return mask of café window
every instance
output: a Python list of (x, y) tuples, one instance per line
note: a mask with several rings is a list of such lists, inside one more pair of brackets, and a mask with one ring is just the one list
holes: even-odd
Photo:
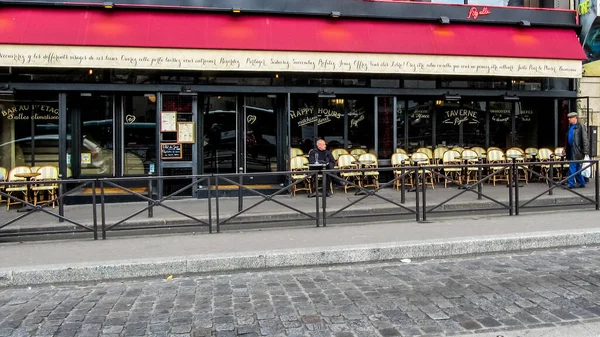
[(414, 152), (421, 147), (432, 147), (432, 136), (433, 132), (432, 125), (432, 118), (435, 111), (434, 106), (435, 102), (431, 101), (417, 101), (410, 100), (407, 102), (408, 124), (408, 144), (407, 151), (410, 153)]
[(10, 95), (0, 94), (0, 166), (9, 170), (17, 166), (38, 167), (46, 165), (58, 166), (59, 159), (58, 150), (59, 139), (58, 120), (58, 94), (53, 94), (18, 92)]
[(512, 107), (513, 103), (501, 101), (497, 102), (491, 101), (493, 102), (489, 102), (489, 112), (490, 116), (489, 123), (490, 127), (489, 134), (489, 145), (503, 149), (511, 146), (512, 114)]
[(66, 161), (69, 174), (75, 177), (86, 176), (113, 176), (115, 169), (114, 136), (114, 125), (113, 121), (114, 111), (114, 95), (106, 93), (69, 93), (67, 97), (68, 126), (67, 135), (67, 156)]
[(123, 122), (122, 120), (124, 143), (123, 170), (124, 175), (139, 175), (147, 173), (151, 171), (151, 165), (156, 165), (156, 98), (155, 94), (140, 95), (123, 96), (124, 103)]

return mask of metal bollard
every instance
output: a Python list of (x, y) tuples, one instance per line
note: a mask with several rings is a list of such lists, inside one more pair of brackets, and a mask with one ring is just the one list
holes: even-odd
[(238, 186), (238, 212), (241, 212), (243, 209), (243, 191), (242, 187), (243, 183), (243, 178), (242, 174), (244, 173), (244, 169), (243, 167), (239, 167), (239, 172), (238, 170), (239, 176), (239, 181), (238, 181), (240, 186)]
[[(152, 218), (153, 217), (153, 192), (153, 188), (152, 179), (149, 179), (148, 182), (148, 198), (152, 199), (148, 201), (148, 218)], [(150, 178), (152, 177), (152, 173), (147, 174)]]
[[(64, 219), (61, 217), (64, 217), (64, 202), (65, 198), (63, 197), (64, 187), (64, 183), (62, 182), (60, 183), (59, 184), (59, 189), (58, 193), (59, 197), (58, 196), (59, 204), (59, 216), (60, 214), (61, 218), (59, 218), (59, 222), (64, 222)], [(62, 181), (62, 174), (58, 174), (58, 179)]]

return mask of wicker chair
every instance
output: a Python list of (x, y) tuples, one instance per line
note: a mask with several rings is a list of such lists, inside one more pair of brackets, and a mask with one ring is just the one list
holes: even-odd
[[(29, 202), (29, 198), (28, 193), (29, 190), (27, 184), (22, 184), (18, 185), (7, 185), (5, 189), (6, 193), (10, 196), (16, 194), (22, 194), (24, 202)], [(30, 168), (26, 166), (17, 166), (9, 171), (8, 175), (7, 182), (23, 182), (27, 179), (14, 176), (20, 173), (31, 173)], [(7, 210), (9, 210), (11, 205), (22, 203), (18, 201), (13, 201), (9, 197), (7, 200)]]
[(57, 203), (55, 199), (57, 194), (58, 187), (58, 183), (43, 183), (43, 181), (58, 180), (58, 169), (54, 166), (42, 166), (36, 171), (41, 174), (35, 178), (35, 181), (41, 182), (33, 185), (29, 188), (33, 191), (34, 201), (34, 205), (37, 205), (38, 199), (42, 202), (41, 196), (46, 193), (48, 196), (47, 201), (52, 201), (52, 207), (54, 208), (56, 203)]
[[(294, 172), (291, 176), (291, 181), (293, 185), (291, 193), (294, 197), (297, 191), (308, 191), (310, 194), (312, 189), (310, 179), (307, 179), (308, 175), (306, 172), (307, 166), (309, 162), (308, 158), (301, 156), (297, 156), (290, 159), (290, 170)], [(297, 182), (297, 184), (293, 184)]]
[[(391, 164), (394, 169), (393, 174), (394, 172), (394, 178), (397, 179), (394, 184), (394, 186), (398, 191), (402, 185), (402, 179), (400, 178), (402, 174), (408, 171), (401, 172), (403, 171), (399, 169), (403, 166), (410, 166), (410, 159), (406, 154), (402, 153), (394, 153), (391, 158)], [(407, 174), (404, 178), (404, 185), (414, 186), (413, 178), (413, 174)]]
[(372, 187), (379, 188), (379, 181), (378, 160), (376, 155), (369, 153), (360, 155), (358, 160), (361, 164), (363, 168), (376, 169), (372, 171), (366, 171), (362, 172), (363, 178), (363, 187)]

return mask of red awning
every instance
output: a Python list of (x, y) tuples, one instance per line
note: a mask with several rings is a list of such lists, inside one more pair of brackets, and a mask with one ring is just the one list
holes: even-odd
[(179, 48), (204, 49), (345, 52), (502, 57), (582, 60), (586, 58), (575, 32), (571, 29), (499, 26), (468, 24), (451, 24), (445, 25), (430, 23), (352, 20), (341, 18), (317, 18), (282, 16), (261, 16), (227, 13), (135, 11), (114, 9), (110, 10), (51, 8), (0, 8), (0, 44), (100, 46)]

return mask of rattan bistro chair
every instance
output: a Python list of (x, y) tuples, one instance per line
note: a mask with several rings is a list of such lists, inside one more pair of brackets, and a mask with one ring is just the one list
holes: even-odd
[[(478, 164), (480, 157), (476, 151), (472, 149), (465, 149), (461, 154), (461, 158), (475, 158), (473, 159), (463, 160), (463, 163), (470, 164)], [(466, 184), (469, 184), (470, 182), (474, 182), (478, 181), (478, 167), (474, 166), (467, 165), (466, 170)]]
[(290, 158), (294, 158), (294, 157), (303, 155), (304, 154), (302, 150), (299, 148), (290, 148)]
[(363, 176), (363, 187), (373, 187), (378, 188), (379, 184), (378, 158), (373, 154), (372, 153), (361, 154), (358, 160), (361, 164), (362, 168), (375, 169), (371, 170), (362, 172)]
[[(491, 166), (490, 169), (491, 173), (496, 173), (491, 177), (491, 181), (495, 187), (497, 181), (505, 181), (509, 184), (509, 167), (505, 165), (502, 166)], [(500, 150), (493, 149), (488, 151), (487, 155), (487, 159), (488, 163), (493, 164), (506, 164), (506, 158), (504, 153)]]
[[(459, 165), (461, 164), (460, 159), (460, 153), (455, 150), (449, 150), (444, 153), (442, 160), (442, 166), (444, 175), (455, 180), (460, 184), (462, 184), (462, 169), (459, 167), (449, 167), (447, 166)], [(444, 187), (447, 188), (448, 179), (444, 179)]]
[(340, 148), (336, 148), (331, 151), (331, 153), (336, 162), (340, 155), (345, 154), (349, 154), (349, 153), (346, 149)]
[[(28, 192), (29, 190), (26, 184), (16, 184), (12, 185), (9, 185), (4, 189), (9, 196), (14, 195), (22, 195), (24, 201), (29, 202)], [(30, 168), (26, 166), (17, 166), (9, 171), (7, 181), (10, 182), (23, 182), (27, 180), (24, 178), (20, 178), (15, 176), (15, 174), (22, 173), (31, 173)], [(7, 210), (9, 210), (11, 205), (19, 204), (19, 201), (13, 201), (10, 197), (7, 200)]]
[[(41, 166), (37, 171), (41, 175), (33, 179), (40, 183), (35, 184), (30, 187), (33, 192), (34, 200), (34, 205), (37, 205), (38, 201), (48, 200), (48, 201), (52, 200), (52, 206), (54, 209), (56, 202), (55, 198), (56, 198), (58, 187), (58, 183), (45, 183), (42, 181), (58, 180), (58, 169), (54, 166)], [(43, 194), (47, 194), (48, 198), (46, 199), (42, 199)]]
[[(343, 170), (340, 173), (340, 177), (349, 182), (351, 182), (361, 187), (361, 183), (362, 173), (359, 171), (352, 171), (358, 169), (358, 165), (354, 163), (357, 159), (353, 156), (348, 154), (344, 154), (340, 155), (337, 161), (337, 166), (339, 170)], [(354, 186), (350, 185), (347, 183), (344, 186), (344, 192), (347, 193), (347, 189)], [(358, 190), (357, 188), (354, 189)]]
[[(546, 164), (546, 162), (554, 161), (554, 156), (552, 151), (548, 148), (541, 148), (538, 150), (537, 161), (541, 162), (540, 166), (539, 164), (541, 176), (545, 178), (546, 182), (549, 183), (550, 164)], [(560, 167), (553, 167), (553, 171), (554, 170), (560, 171)], [(544, 180), (541, 177), (540, 180)]]
[(353, 148), (355, 149), (351, 149), (350, 153), (353, 157), (354, 155), (355, 160), (362, 154), (367, 153), (367, 151), (365, 149), (361, 148)]
[(312, 189), (310, 179), (306, 179), (308, 176), (306, 172), (309, 161), (307, 157), (301, 156), (297, 156), (290, 159), (290, 170), (294, 172), (291, 176), (291, 180), (292, 184), (299, 182), (292, 186), (292, 196), (296, 196), (295, 195), (297, 191), (308, 191), (310, 194)]
[[(524, 180), (527, 185), (528, 181), (528, 171), (529, 165), (525, 163), (526, 153), (521, 148), (513, 147), (506, 150), (506, 157), (509, 158), (513, 156), (521, 157), (516, 159), (515, 159), (517, 166), (517, 180)], [(522, 171), (522, 177), (521, 173)]]
[[(3, 167), (0, 167), (0, 182), (2, 182), (6, 181), (8, 173), (7, 169)], [(5, 185), (0, 185), (0, 191), (4, 192), (5, 188)], [(0, 203), (5, 202), (3, 199), (2, 195), (0, 195)]]
[[(394, 183), (394, 187), (398, 190), (400, 190), (402, 183), (401, 175), (409, 171), (405, 170), (404, 172), (400, 169), (403, 165), (406, 166), (410, 166), (410, 159), (406, 154), (402, 153), (394, 153), (391, 158), (391, 164), (394, 169), (393, 174), (394, 172), (394, 178), (397, 179)], [(405, 174), (404, 181), (405, 186), (414, 186), (413, 179), (413, 174)]]
[[(420, 152), (414, 152), (411, 156), (411, 161), (413, 165), (422, 166), (427, 166), (431, 165), (431, 158), (427, 154)], [(432, 189), (435, 189), (433, 174), (432, 170), (428, 169), (419, 170), (419, 181), (416, 182), (417, 184), (424, 179), (426, 185), (431, 184)]]

